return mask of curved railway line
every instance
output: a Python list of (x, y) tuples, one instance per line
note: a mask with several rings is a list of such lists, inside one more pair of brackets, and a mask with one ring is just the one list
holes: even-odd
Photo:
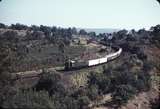
[[(73, 62), (71, 67), (70, 65), (70, 69), (66, 71), (67, 70), (55, 70), (57, 71), (67, 75), (75, 73), (76, 72), (74, 71), (79, 72), (83, 70), (91, 70), (96, 67), (98, 66), (102, 66), (101, 65), (113, 60), (119, 57), (122, 52), (122, 48), (112, 47), (117, 50), (119, 50), (114, 53), (109, 54), (104, 57), (103, 57), (96, 59), (89, 60), (85, 62), (85, 65), (79, 66), (80, 65), (76, 66), (78, 65), (73, 66)], [(41, 68), (40, 70), (33, 71), (19, 72), (14, 74), (15, 76), (14, 80), (18, 80), (21, 79), (19, 80), (30, 78), (34, 78), (39, 77), (42, 73), (43, 72)], [(48, 70), (52, 71), (56, 69), (54, 68), (49, 68)]]

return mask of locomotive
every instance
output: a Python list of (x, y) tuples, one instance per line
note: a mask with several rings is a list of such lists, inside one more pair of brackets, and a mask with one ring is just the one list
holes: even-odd
[(68, 59), (65, 63), (65, 70), (78, 69), (86, 67), (96, 66), (97, 65), (105, 63), (114, 59), (118, 57), (119, 57), (122, 52), (122, 48), (120, 48), (115, 46), (111, 47), (115, 50), (117, 51), (115, 53), (111, 53), (107, 55), (106, 55), (103, 57), (95, 59), (88, 60), (84, 61), (86, 60), (72, 60)]

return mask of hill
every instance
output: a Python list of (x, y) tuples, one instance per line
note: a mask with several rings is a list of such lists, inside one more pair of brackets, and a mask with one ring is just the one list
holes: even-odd
[[(100, 108), (104, 107), (107, 108), (122, 108), (120, 109), (129, 108), (154, 109), (159, 108), (159, 102), (155, 102), (159, 100), (160, 56), (159, 57), (160, 49), (160, 25), (153, 26), (149, 31), (142, 29), (137, 31), (131, 30), (133, 31), (121, 30), (110, 34), (113, 38), (108, 38), (107, 34), (97, 35), (93, 33), (87, 32), (83, 29), (79, 31), (75, 28), (62, 28), (43, 26), (36, 26), (34, 25), (29, 27), (21, 24), (13, 24), (9, 26), (0, 23), (0, 98), (0, 107), (5, 108), (44, 108), (67, 109), (73, 109)], [(85, 52), (90, 52), (90, 54), (96, 54), (99, 50), (97, 45), (102, 45), (108, 47), (113, 46), (111, 45), (117, 46), (123, 49), (123, 51), (119, 58), (102, 65), (76, 70), (66, 71), (61, 69), (57, 71), (57, 67), (62, 67), (68, 59), (80, 56)], [(29, 78), (22, 78), (27, 75)], [(30, 78), (33, 74), (35, 78)], [(20, 71), (22, 73), (16, 73)], [(27, 70), (34, 70), (30, 71)]]

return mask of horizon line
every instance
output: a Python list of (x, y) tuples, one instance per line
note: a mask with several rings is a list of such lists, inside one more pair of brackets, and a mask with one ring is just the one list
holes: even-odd
[(160, 24), (158, 24), (146, 27), (144, 26), (145, 27), (133, 28), (128, 28), (122, 27), (120, 28), (116, 27), (118, 28), (114, 27), (89, 27), (75, 26), (64, 26), (60, 25), (62, 26), (58, 25), (54, 25), (40, 24), (30, 24), (15, 22), (17, 23), (8, 23), (0, 22), (1, 23), (7, 26), (11, 26), (13, 24), (14, 25), (18, 24), (25, 25), (31, 27), (33, 25), (38, 26), (42, 26), (40, 25), (45, 26), (51, 27), (64, 28), (69, 28), (84, 29), (108, 29), (121, 30), (125, 30), (123, 29), (128, 30), (134, 30), (132, 29), (137, 30), (143, 29), (148, 30), (152, 27), (158, 25), (160, 25)]

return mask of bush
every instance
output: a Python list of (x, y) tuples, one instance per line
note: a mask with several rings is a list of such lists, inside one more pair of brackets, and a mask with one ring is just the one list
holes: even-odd
[(100, 92), (101, 93), (107, 93), (109, 89), (110, 83), (110, 78), (109, 78), (102, 73), (91, 72), (91, 75), (89, 77), (89, 81), (88, 82), (89, 86), (96, 85), (97, 85)]
[(87, 93), (88, 97), (92, 100), (95, 100), (97, 98), (98, 94), (98, 89), (97, 85), (90, 85), (92, 86), (88, 87), (88, 95)]
[(65, 89), (63, 85), (60, 81), (61, 79), (61, 75), (55, 72), (45, 72), (47, 73), (43, 73), (41, 76), (39, 81), (35, 87), (37, 91), (44, 90), (48, 91), (50, 95), (54, 95), (52, 94), (59, 92), (57, 93), (65, 94)]
[(80, 106), (78, 104), (78, 100), (75, 99), (71, 97), (66, 96), (68, 97), (65, 97), (64, 101), (65, 107), (62, 109), (80, 109)]
[(120, 105), (127, 102), (132, 96), (133, 98), (133, 94), (134, 95), (136, 91), (135, 88), (134, 88), (130, 85), (120, 85), (116, 87), (114, 92), (112, 94), (112, 98), (115, 103), (119, 103), (117, 104)]
[(35, 86), (37, 91), (42, 90), (50, 91), (53, 86), (57, 86), (58, 82), (61, 78), (61, 77), (58, 73), (54, 72), (44, 72), (41, 76), (39, 81), (38, 82), (36, 86)]
[(87, 107), (88, 103), (89, 105), (90, 99), (87, 97), (89, 96), (82, 96), (78, 98), (78, 103), (80, 107), (80, 109), (85, 109), (83, 108)]
[(146, 91), (150, 89), (151, 84), (151, 80), (150, 75), (146, 72), (139, 72), (137, 76), (138, 76), (137, 80), (135, 85), (137, 86), (135, 86), (139, 92), (142, 91)]
[(44, 108), (51, 109), (51, 108), (53, 109), (54, 108), (54, 104), (52, 103), (52, 99), (51, 99), (46, 91), (35, 92), (34, 90), (25, 91), (19, 90), (13, 97), (9, 97), (8, 100), (6, 100), (3, 104), (3, 108), (29, 108), (27, 109), (36, 108)]

